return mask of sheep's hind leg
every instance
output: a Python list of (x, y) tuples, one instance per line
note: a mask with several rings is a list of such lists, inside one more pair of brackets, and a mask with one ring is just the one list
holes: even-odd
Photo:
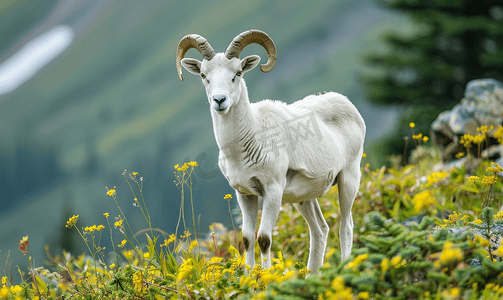
[(236, 190), (237, 199), (242, 213), (243, 224), (242, 222), (242, 233), (243, 241), (245, 248), (245, 254), (246, 264), (253, 268), (255, 261), (255, 231), (257, 222), (258, 212), (258, 197), (253, 195), (243, 195)]
[(360, 160), (354, 162), (339, 173), (338, 178), (339, 199), (341, 215), (339, 235), (340, 233), (341, 256), (341, 260), (344, 260), (350, 256), (353, 240), (353, 229), (354, 225), (351, 211), (353, 203), (359, 188), (361, 174), (360, 167)]
[(310, 270), (315, 274), (317, 273), (319, 268), (323, 263), (326, 247), (329, 229), (318, 203), (317, 198), (312, 200), (306, 201), (302, 204), (295, 204), (295, 206), (306, 221), (308, 225), (310, 234), (310, 245), (308, 262), (307, 267)]

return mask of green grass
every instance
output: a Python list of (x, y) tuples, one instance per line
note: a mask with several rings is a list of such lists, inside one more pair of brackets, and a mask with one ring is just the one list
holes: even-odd
[[(498, 212), (501, 202), (502, 180), (495, 174), (501, 171), (500, 167), (488, 161), (482, 161), (477, 169), (469, 172), (464, 168), (433, 173), (433, 166), (439, 162), (439, 151), (422, 140), (416, 144), (410, 164), (400, 167), (401, 158), (390, 157), (391, 166), (372, 169), (363, 157), (361, 186), (352, 210), (355, 227), (354, 247), (350, 258), (341, 262), (338, 243), (339, 209), (336, 186), (318, 201), (330, 227), (325, 263), (319, 275), (306, 276), (311, 272), (305, 268), (309, 244), (307, 227), (302, 217), (291, 205), (284, 205), (274, 228), (272, 250), (275, 254), (272, 269), (264, 270), (257, 265), (251, 269), (244, 265), (243, 246), (238, 228), (226, 228), (222, 223), (213, 223), (208, 230), (199, 230), (194, 213), (193, 172), (199, 167), (195, 161), (175, 166), (175, 183), (182, 198), (176, 231), (168, 233), (156, 228), (150, 217), (148, 200), (144, 196), (144, 179), (140, 173), (123, 171), (123, 179), (127, 184), (122, 191), (115, 187), (104, 190), (101, 197), (116, 206), (114, 210), (106, 211), (98, 224), (87, 224), (85, 215), (74, 215), (67, 220), (65, 230), (76, 232), (87, 250), (84, 254), (66, 252), (49, 258), (46, 265), (35, 264), (25, 247), (30, 238), (20, 236), (20, 250), (26, 254), (29, 268), (15, 269), (16, 262), (9, 261), (0, 269), (3, 273), (0, 299), (162, 299), (166, 298), (209, 299), (231, 298), (306, 299), (503, 299), (503, 288), (500, 284), (503, 273), (503, 245), (491, 245), (490, 239), (503, 234), (503, 211)], [(129, 221), (134, 218), (144, 219), (145, 228), (132, 228)], [(132, 216), (121, 209), (130, 203), (132, 198), (136, 209)], [(222, 193), (221, 197), (230, 204), (233, 197)], [(104, 248), (105, 240), (110, 240), (112, 247)], [(410, 218), (417, 218), (411, 223), (402, 223)], [(256, 259), (260, 256), (257, 246)]]

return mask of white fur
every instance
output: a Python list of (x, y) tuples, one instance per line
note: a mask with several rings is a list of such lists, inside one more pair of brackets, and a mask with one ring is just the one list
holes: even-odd
[(190, 58), (182, 59), (182, 65), (190, 72), (202, 76), (211, 110), (215, 137), (220, 150), (219, 165), (230, 184), (236, 191), (237, 199), (243, 214), (242, 233), (246, 248), (246, 264), (254, 266), (255, 232), (258, 210), (258, 197), (263, 196), (262, 216), (257, 236), (261, 250), (262, 268), (271, 267), (270, 249), (273, 228), (278, 216), (282, 202), (293, 203), (306, 220), (310, 231), (310, 248), (308, 268), (316, 273), (323, 262), (328, 234), (328, 227), (316, 198), (323, 196), (337, 180), (341, 213), (340, 236), (342, 259), (346, 259), (351, 253), (353, 234), (352, 205), (359, 187), (360, 179), (360, 168), (365, 132), (365, 124), (359, 112), (345, 96), (333, 92), (309, 96), (292, 104), (268, 100), (250, 104), (246, 86), (242, 76), (235, 76), (238, 71), (246, 72), (254, 68), (260, 61), (259, 56), (249, 56), (241, 60), (237, 58), (227, 59), (221, 52), (209, 61), (205, 59), (201, 62)]

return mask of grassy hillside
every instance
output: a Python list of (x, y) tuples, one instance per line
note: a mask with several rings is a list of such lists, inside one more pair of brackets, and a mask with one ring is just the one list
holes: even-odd
[[(503, 232), (503, 212), (501, 208), (501, 178), (496, 174), (503, 170), (499, 165), (479, 159), (476, 169), (468, 171), (464, 166), (447, 171), (432, 172), (432, 167), (440, 161), (440, 151), (431, 147), (422, 145), (415, 148), (411, 165), (399, 166), (399, 157), (391, 157), (392, 167), (371, 168), (364, 157), (360, 187), (352, 209), (354, 224), (354, 243), (350, 258), (341, 261), (338, 230), (340, 225), (338, 187), (334, 186), (319, 202), (330, 229), (324, 263), (317, 274), (306, 268), (309, 243), (308, 231), (304, 218), (289, 204), (283, 205), (273, 232), (271, 268), (263, 269), (258, 263), (253, 267), (245, 265), (244, 248), (239, 230), (216, 222), (209, 226), (210, 233), (203, 232), (194, 233), (195, 221), (191, 216), (192, 209), (188, 208), (186, 218), (175, 231), (160, 231), (148, 216), (154, 206), (142, 196), (140, 175), (135, 172), (124, 172), (126, 179), (132, 187), (127, 193), (138, 198), (136, 212), (130, 214), (96, 213), (101, 221), (94, 224), (82, 219), (81, 214), (71, 216), (57, 227), (63, 235), (73, 232), (77, 234), (79, 242), (86, 245), (83, 255), (72, 255), (66, 252), (51, 257), (46, 267), (31, 263), (27, 273), (13, 273), (11, 263), (0, 268), (3, 273), (0, 294), (1, 299), (59, 299), (68, 297), (76, 299), (355, 299), (434, 299), (443, 300), (466, 299), (503, 299), (501, 280), (503, 272), (503, 246), (500, 242)], [(190, 180), (199, 166), (193, 161), (177, 167), (176, 184), (185, 189), (181, 201), (192, 202)], [(124, 191), (110, 189), (103, 198), (116, 203), (116, 210), (129, 204), (117, 196)], [(28, 253), (34, 250), (30, 237), (20, 239), (20, 252)], [(138, 236), (134, 234), (138, 228), (130, 225), (133, 218), (140, 219), (144, 229)], [(260, 262), (259, 247), (255, 247), (255, 262)], [(104, 240), (113, 240), (113, 246), (104, 248)], [(234, 201), (231, 195), (225, 195), (223, 202)]]
[[(1, 256), (17, 247), (17, 240), (26, 234), (39, 251), (31, 254), (41, 261), (45, 256), (41, 247), (48, 242), (54, 250), (73, 247), (53, 231), (70, 215), (78, 213), (90, 223), (96, 223), (101, 213), (114, 211), (114, 203), (104, 200), (105, 187), (118, 186), (118, 196), (131, 204), (124, 208), (125, 213), (136, 211), (121, 174), (124, 169), (140, 172), (145, 178), (145, 195), (153, 205), (152, 220), (167, 232), (175, 226), (179, 210), (178, 191), (173, 183), (173, 164), (198, 158), (200, 169), (194, 178), (195, 214), (200, 217), (200, 227), (205, 228), (215, 220), (229, 221), (226, 203), (221, 196), (232, 191), (216, 167), (217, 151), (204, 92), (198, 79), (187, 74), (183, 83), (177, 79), (174, 63), (175, 48), (181, 37), (189, 33), (198, 33), (206, 37), (217, 51), (223, 51), (235, 35), (251, 28), (259, 28), (270, 34), (278, 46), (279, 60), (273, 72), (264, 74), (256, 70), (245, 75), (252, 101), (265, 98), (280, 99), (290, 102), (315, 92), (333, 90), (349, 95), (362, 112), (369, 128), (368, 140), (377, 139), (380, 133), (390, 127), (393, 112), (382, 112), (367, 105), (356, 79), (360, 65), (359, 56), (367, 48), (376, 46), (379, 33), (397, 26), (406, 27), (406, 22), (398, 16), (384, 12), (371, 1), (351, 1), (321, 2), (314, 5), (304, 1), (280, 1), (273, 4), (267, 1), (216, 1), (203, 5), (195, 1), (144, 1), (145, 3), (108, 1), (100, 3), (98, 9), (86, 2), (70, 16), (60, 17), (52, 15), (50, 9), (39, 10), (39, 15), (30, 17), (34, 24), (64, 23), (75, 27), (76, 38), (70, 48), (16, 91), (0, 97), (0, 169), (0, 187), (4, 193), (0, 199)], [(27, 9), (23, 1), (13, 1), (1, 13), (10, 16), (1, 20), (14, 26), (16, 19), (9, 14)], [(242, 55), (257, 53), (265, 59), (265, 52), (258, 46), (249, 46)], [(195, 49), (187, 54), (199, 58)], [(15, 44), (18, 39), (11, 37), (7, 42)]]

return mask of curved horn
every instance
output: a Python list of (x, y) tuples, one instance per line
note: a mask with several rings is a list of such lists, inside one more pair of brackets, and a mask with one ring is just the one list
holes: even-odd
[(261, 45), (266, 51), (268, 55), (268, 60), (266, 64), (262, 64), (260, 68), (263, 72), (267, 72), (271, 71), (274, 67), (277, 59), (277, 53), (275, 45), (273, 41), (265, 32), (258, 30), (250, 30), (242, 33), (235, 37), (228, 47), (224, 55), (229, 59), (234, 57), (238, 58), (243, 49), (250, 44), (255, 43)]
[(196, 48), (201, 54), (204, 59), (211, 60), (215, 55), (214, 50), (204, 37), (196, 34), (189, 34), (182, 38), (179, 43), (176, 54), (176, 67), (179, 78), (183, 81), (181, 61), (184, 57), (186, 53), (189, 49)]

